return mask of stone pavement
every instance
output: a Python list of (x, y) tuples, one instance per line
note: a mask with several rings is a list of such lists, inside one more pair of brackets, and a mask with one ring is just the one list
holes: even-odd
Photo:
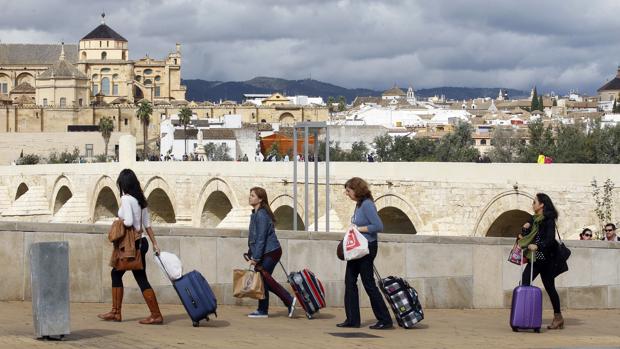
[[(141, 326), (136, 322), (147, 313), (147, 307), (142, 304), (123, 305), (123, 323), (104, 322), (96, 318), (95, 314), (109, 310), (109, 305), (94, 303), (71, 303), (72, 334), (64, 341), (41, 341), (33, 338), (31, 302), (0, 302), (0, 348), (243, 348), (446, 348), (570, 348), (620, 347), (620, 312), (616, 310), (566, 310), (567, 325), (563, 331), (544, 331), (540, 334), (530, 333), (513, 333), (508, 325), (509, 309), (427, 310), (426, 319), (414, 330), (397, 329), (386, 331), (374, 331), (366, 328), (372, 323), (372, 311), (363, 308), (364, 327), (360, 329), (338, 329), (334, 325), (343, 319), (343, 310), (339, 308), (330, 308), (323, 310), (316, 320), (307, 320), (300, 311), (294, 319), (288, 319), (282, 307), (273, 307), (270, 319), (250, 319), (244, 316), (253, 308), (237, 306), (223, 306), (219, 308), (219, 317), (194, 329), (183, 308), (178, 305), (162, 305), (166, 323), (162, 326)], [(336, 335), (373, 335), (381, 338), (343, 338)], [(546, 310), (543, 317), (544, 323), (550, 322), (552, 314)]]

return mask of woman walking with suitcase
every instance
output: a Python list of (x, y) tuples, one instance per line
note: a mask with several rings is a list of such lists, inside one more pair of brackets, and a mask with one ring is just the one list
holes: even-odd
[[(560, 301), (559, 296), (555, 287), (554, 254), (557, 249), (558, 244), (555, 238), (556, 228), (556, 221), (558, 217), (558, 213), (552, 201), (549, 196), (543, 193), (537, 193), (533, 201), (532, 206), (534, 213), (530, 222), (525, 223), (522, 230), (523, 234), (519, 234), (519, 244), (523, 249), (528, 248), (525, 254), (530, 262), (532, 255), (535, 254), (532, 279), (535, 279), (540, 273), (543, 284), (552, 304), (554, 312), (554, 317), (551, 324), (546, 328), (551, 329), (563, 329), (564, 325), (564, 320), (561, 313)], [(522, 275), (522, 285), (530, 286), (530, 274), (532, 270), (532, 262), (528, 263)]]
[[(138, 322), (141, 324), (163, 324), (163, 319), (155, 294), (147, 278), (146, 271), (145, 256), (149, 246), (146, 236), (148, 236), (153, 244), (153, 248), (156, 253), (160, 251), (151, 226), (149, 213), (147, 207), (147, 202), (139, 182), (134, 172), (130, 169), (123, 169), (119, 175), (117, 183), (121, 196), (121, 206), (118, 212), (118, 218), (121, 219), (126, 227), (132, 227), (137, 231), (142, 231), (143, 226), (146, 230), (146, 233), (142, 232), (141, 237), (135, 241), (136, 249), (140, 249), (142, 260), (142, 269), (132, 270), (133, 275), (140, 288), (146, 303), (150, 311), (150, 316)], [(97, 316), (100, 318), (107, 321), (122, 321), (121, 312), (123, 293), (123, 284), (122, 280), (125, 270), (118, 270), (114, 267), (111, 272), (112, 286), (112, 311)]]
[(373, 329), (388, 329), (394, 327), (390, 315), (374, 279), (374, 260), (377, 254), (378, 248), (377, 234), (383, 230), (383, 225), (376, 208), (373, 197), (366, 181), (358, 177), (354, 177), (345, 182), (345, 191), (347, 196), (357, 204), (352, 218), (352, 222), (363, 236), (368, 240), (369, 254), (359, 259), (347, 261), (345, 280), (345, 306), (346, 320), (336, 326), (359, 328), (361, 322), (359, 304), (359, 297), (357, 283), (358, 275), (360, 275), (365, 290), (369, 297), (374, 314), (378, 322), (368, 328)]
[(264, 282), (265, 298), (258, 301), (258, 309), (247, 316), (251, 318), (267, 318), (269, 305), (269, 290), (277, 295), (288, 308), (288, 316), (292, 317), (295, 309), (296, 299), (293, 297), (274, 279), (271, 276), (282, 255), (282, 248), (276, 235), (274, 225), (275, 217), (270, 207), (266, 191), (260, 187), (252, 187), (250, 191), (248, 202), (252, 209), (249, 229), (248, 244), (249, 249), (247, 255), (250, 265), (254, 265), (256, 270), (260, 270)]

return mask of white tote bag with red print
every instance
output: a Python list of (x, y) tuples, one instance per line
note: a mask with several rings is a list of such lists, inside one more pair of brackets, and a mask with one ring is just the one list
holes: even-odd
[(344, 257), (346, 261), (358, 259), (363, 257), (369, 254), (368, 241), (359, 231), (355, 225), (351, 225), (348, 229), (344, 237), (343, 243)]

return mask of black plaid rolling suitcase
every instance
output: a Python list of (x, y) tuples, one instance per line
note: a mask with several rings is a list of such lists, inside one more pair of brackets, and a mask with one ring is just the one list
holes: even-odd
[(378, 285), (386, 300), (390, 305), (399, 326), (408, 329), (413, 328), (419, 322), (424, 319), (424, 313), (416, 290), (407, 283), (404, 279), (392, 276), (382, 279), (376, 268), (374, 270), (378, 280)]

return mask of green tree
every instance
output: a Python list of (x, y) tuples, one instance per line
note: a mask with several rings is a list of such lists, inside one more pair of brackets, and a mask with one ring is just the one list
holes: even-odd
[(612, 221), (612, 215), (614, 202), (613, 201), (613, 195), (614, 183), (608, 178), (604, 183), (602, 188), (599, 188), (596, 178), (591, 181), (593, 199), (595, 202), (595, 213), (599, 221), (599, 224), (601, 228), (600, 234), (598, 234), (597, 239), (601, 239), (603, 235), (602, 231), (605, 225), (606, 224)]
[(392, 149), (394, 145), (394, 141), (393, 137), (386, 133), (386, 134), (379, 136), (375, 137), (373, 142), (376, 153), (380, 160), (385, 162), (390, 161), (394, 161), (392, 157)]
[(25, 154), (24, 156), (23, 152), (20, 157), (16, 162), (17, 165), (32, 165), (37, 164), (39, 163), (41, 159), (39, 155), (33, 154)]
[(328, 109), (331, 114), (333, 111), (333, 107), (335, 103), (335, 98), (333, 96), (329, 96), (327, 102)]
[[(340, 142), (334, 141), (330, 141), (329, 150), (329, 155), (330, 161), (345, 161), (347, 154), (341, 149)], [(325, 150), (326, 145), (324, 141), (319, 141), (319, 155), (320, 159), (325, 159)]]
[(560, 125), (557, 129), (556, 143), (554, 159), (556, 162), (567, 163), (591, 163), (594, 159), (589, 146), (588, 137), (585, 132), (585, 127), (581, 124), (576, 124), (572, 125)]
[(534, 87), (531, 102), (530, 111), (539, 110), (539, 101), (536, 87)]
[(440, 141), (435, 154), (437, 161), (446, 162), (471, 162), (477, 160), (479, 156), (479, 151), (474, 146), (474, 142), (472, 137), (473, 127), (471, 124), (464, 122), (459, 122), (454, 132), (444, 135)]
[[(187, 154), (187, 127), (189, 124), (191, 120), (192, 112), (188, 107), (185, 107), (181, 108), (178, 115), (180, 124), (183, 126), (184, 134), (184, 152), (186, 156)], [(199, 129), (198, 132), (202, 132)]]
[(542, 94), (540, 97), (539, 95), (538, 110), (543, 111), (544, 111), (544, 102)]
[(534, 120), (528, 124), (529, 138), (529, 144), (522, 147), (519, 152), (519, 161), (522, 162), (530, 162), (528, 163), (536, 162), (540, 154), (553, 157), (555, 152), (555, 146), (553, 138), (552, 126), (550, 124), (546, 129), (541, 119)]
[(227, 144), (223, 143), (224, 144), (217, 145), (211, 142), (205, 145), (205, 150), (207, 158), (211, 161), (232, 161), (233, 159), (229, 154), (230, 148)]
[(338, 111), (341, 112), (345, 110), (346, 108), (346, 100), (344, 96), (339, 96), (338, 101)]
[(148, 155), (148, 145), (147, 147), (148, 139), (148, 127), (150, 123), (150, 118), (153, 111), (153, 108), (150, 102), (144, 99), (143, 99), (138, 103), (138, 108), (136, 112), (137, 117), (139, 118), (142, 125), (143, 131), (143, 159), (146, 159)]
[(368, 153), (368, 148), (366, 144), (362, 141), (358, 141), (360, 142), (355, 142), (352, 144), (352, 148), (350, 153), (348, 155), (347, 161), (366, 161), (367, 159), (366, 157)]
[(109, 117), (104, 117), (100, 119), (99, 124), (99, 131), (100, 131), (103, 138), (105, 147), (104, 150), (105, 161), (103, 162), (107, 161), (108, 151), (108, 147), (111, 136), (114, 129), (114, 125), (113, 120)]
[(513, 162), (517, 159), (518, 153), (521, 146), (521, 142), (516, 131), (511, 127), (496, 127), (493, 132), (491, 137), (492, 141), (492, 148), (489, 153), (490, 159), (494, 162), (508, 163)]
[(79, 147), (74, 147), (72, 151), (65, 150), (59, 153), (55, 151), (50, 152), (48, 159), (48, 163), (53, 164), (69, 163), (73, 163), (77, 161), (80, 155)]
[(613, 113), (617, 113), (620, 112), (620, 109), (618, 108), (617, 101), (618, 100), (614, 99), (613, 108), (612, 106), (612, 111)]

